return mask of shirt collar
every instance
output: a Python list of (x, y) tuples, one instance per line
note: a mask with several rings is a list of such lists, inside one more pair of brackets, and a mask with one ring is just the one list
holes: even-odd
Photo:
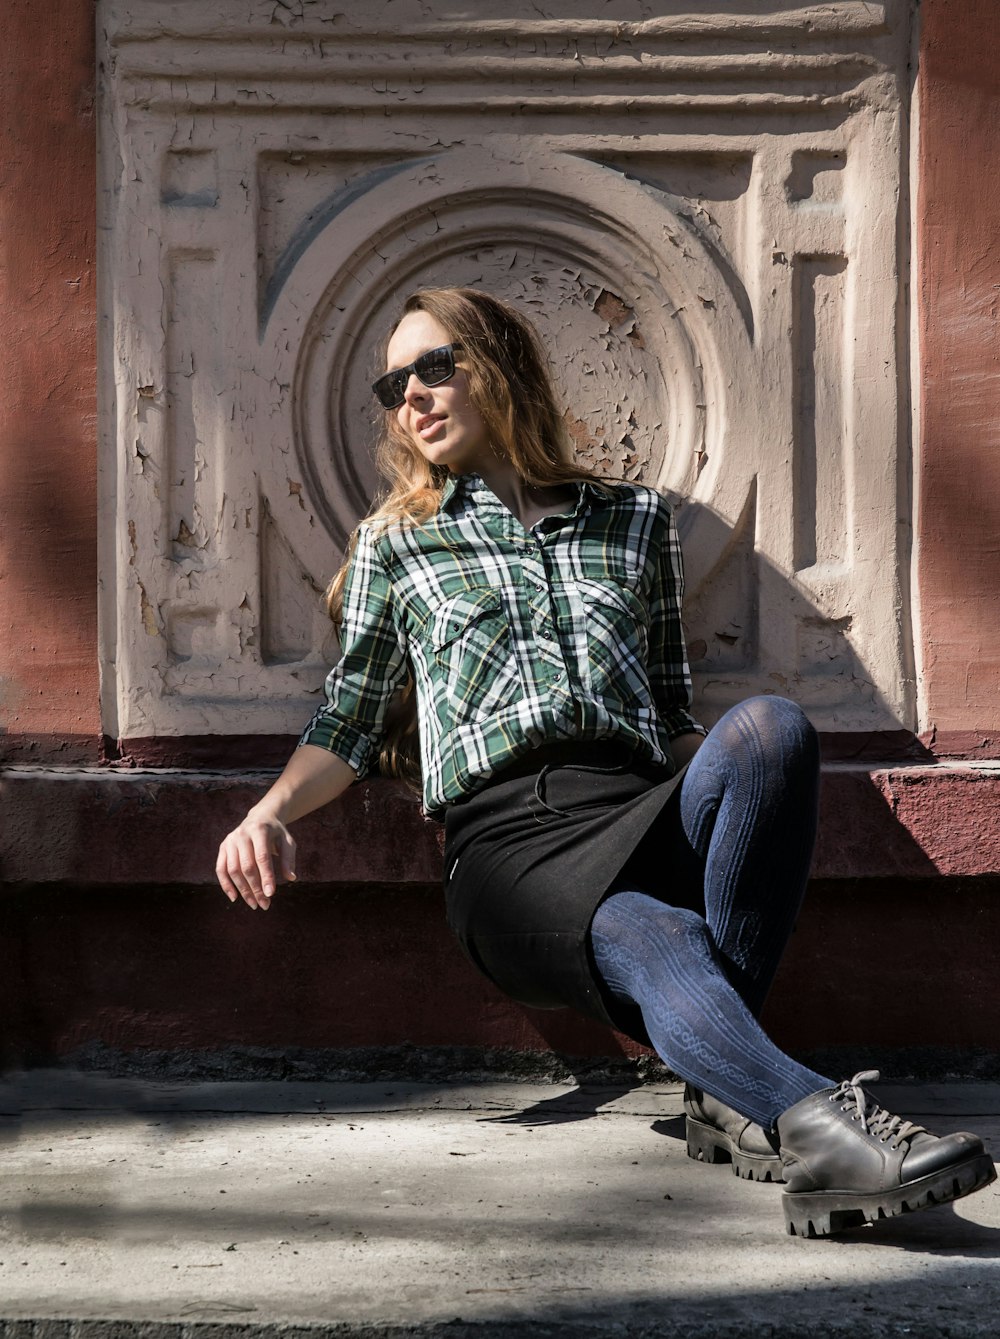
[(442, 509), (446, 508), (459, 488), (459, 484), (465, 476), (459, 476), (449, 473), (445, 481), (442, 492), (440, 505)]
[[(476, 497), (479, 501), (501, 505), (478, 472), (459, 475), (450, 474), (445, 482), (441, 498), (441, 509), (448, 507), (455, 497)], [(577, 492), (577, 500), (568, 513), (576, 517), (583, 509), (584, 505), (604, 505), (608, 499), (605, 492), (589, 481), (583, 480), (573, 485)]]

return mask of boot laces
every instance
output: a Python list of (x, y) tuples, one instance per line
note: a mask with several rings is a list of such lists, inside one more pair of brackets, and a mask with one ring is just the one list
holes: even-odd
[(856, 1072), (852, 1079), (843, 1081), (831, 1096), (831, 1100), (840, 1103), (843, 1111), (851, 1111), (852, 1118), (859, 1121), (863, 1130), (883, 1142), (889, 1142), (894, 1149), (904, 1140), (909, 1140), (918, 1133), (926, 1133), (926, 1128), (892, 1114), (877, 1104), (871, 1096), (865, 1093), (861, 1085), (867, 1082), (877, 1081), (881, 1076), (878, 1070)]

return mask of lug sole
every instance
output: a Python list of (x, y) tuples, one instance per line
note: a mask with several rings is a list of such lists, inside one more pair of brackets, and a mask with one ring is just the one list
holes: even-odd
[(983, 1153), (894, 1189), (873, 1194), (831, 1191), (803, 1192), (784, 1192), (783, 1201), (787, 1234), (809, 1238), (825, 1237), (885, 1219), (955, 1201), (984, 1187), (996, 1179), (997, 1171), (988, 1154)]
[(711, 1164), (730, 1163), (733, 1175), (759, 1182), (781, 1182), (783, 1178), (781, 1158), (776, 1154), (771, 1157), (746, 1153), (735, 1146), (725, 1131), (687, 1116), (686, 1121), (687, 1154), (690, 1158)]

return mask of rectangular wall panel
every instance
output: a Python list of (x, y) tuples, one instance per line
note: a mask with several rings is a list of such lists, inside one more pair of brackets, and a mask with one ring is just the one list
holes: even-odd
[(219, 344), (225, 333), (217, 327), (219, 311), (218, 277), (214, 254), (203, 251), (174, 250), (168, 256), (164, 311), (166, 375), (167, 448), (169, 455), (167, 474), (166, 516), (171, 556), (178, 561), (203, 561), (210, 543), (213, 521), (210, 488), (210, 462), (217, 453), (215, 405), (218, 399), (217, 372)]
[(847, 262), (844, 256), (797, 256), (793, 264), (794, 362), (793, 397), (794, 463), (795, 570), (817, 566), (838, 567), (847, 559), (845, 417), (844, 388), (845, 360), (845, 289), (847, 281)]

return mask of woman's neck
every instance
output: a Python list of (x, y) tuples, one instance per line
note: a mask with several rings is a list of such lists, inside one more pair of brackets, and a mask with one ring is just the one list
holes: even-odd
[(494, 463), (480, 467), (479, 472), (487, 486), (519, 521), (526, 531), (546, 516), (559, 513), (573, 497), (573, 489), (567, 485), (536, 486), (528, 484), (518, 473), (509, 459), (497, 458)]

